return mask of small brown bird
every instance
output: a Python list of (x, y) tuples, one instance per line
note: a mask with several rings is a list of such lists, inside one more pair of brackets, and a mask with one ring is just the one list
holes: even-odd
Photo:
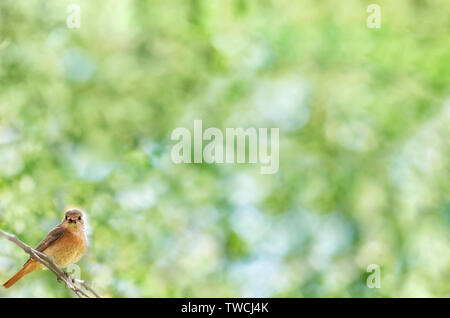
[[(87, 246), (87, 237), (85, 231), (83, 212), (77, 209), (70, 209), (65, 212), (64, 220), (60, 224), (50, 231), (47, 235), (39, 244), (35, 249), (53, 258), (56, 264), (60, 267), (66, 267), (76, 262), (82, 257), (86, 250)], [(21, 270), (5, 283), (4, 282), (3, 287), (9, 288), (25, 275), (39, 268), (45, 267), (42, 264), (31, 258), (24, 264)]]

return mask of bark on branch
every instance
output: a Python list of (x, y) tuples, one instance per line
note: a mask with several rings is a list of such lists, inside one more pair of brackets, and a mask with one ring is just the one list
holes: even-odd
[(53, 259), (49, 256), (32, 248), (20, 240), (14, 235), (4, 231), (0, 229), (0, 235), (19, 246), (27, 253), (31, 256), (30, 257), (41, 263), (53, 272), (57, 277), (58, 281), (61, 281), (74, 292), (77, 297), (82, 298), (101, 298), (101, 296), (90, 287), (87, 283), (82, 280), (76, 279), (72, 277), (60, 268), (56, 264)]

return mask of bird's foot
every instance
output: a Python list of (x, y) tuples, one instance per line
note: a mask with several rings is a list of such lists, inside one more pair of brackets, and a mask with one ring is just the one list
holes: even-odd
[[(75, 279), (66, 272), (63, 269), (63, 275), (65, 279), (69, 281), (73, 284), (75, 283)], [(61, 277), (57, 277), (57, 281), (60, 282), (64, 280)], [(67, 285), (66, 286), (67, 288)]]

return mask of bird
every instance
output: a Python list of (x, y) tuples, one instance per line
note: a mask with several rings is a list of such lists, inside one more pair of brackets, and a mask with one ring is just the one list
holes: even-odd
[[(73, 208), (66, 211), (62, 222), (50, 231), (47, 235), (38, 245), (35, 249), (53, 258), (53, 259), (58, 266), (63, 268), (75, 263), (80, 260), (86, 251), (88, 242), (85, 227), (85, 214), (79, 209)], [(13, 285), (25, 275), (39, 268), (44, 268), (44, 265), (32, 258), (30, 258), (16, 274), (3, 284), (3, 288), (8, 288)]]

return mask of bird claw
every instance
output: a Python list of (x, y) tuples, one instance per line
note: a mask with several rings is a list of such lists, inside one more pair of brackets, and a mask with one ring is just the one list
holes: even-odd
[[(65, 279), (69, 281), (73, 284), (75, 283), (75, 279), (68, 274), (67, 272), (63, 271), (63, 275)], [(57, 277), (57, 281), (60, 282), (64, 281), (63, 280), (61, 277)], [(67, 289), (67, 284), (66, 287)]]

